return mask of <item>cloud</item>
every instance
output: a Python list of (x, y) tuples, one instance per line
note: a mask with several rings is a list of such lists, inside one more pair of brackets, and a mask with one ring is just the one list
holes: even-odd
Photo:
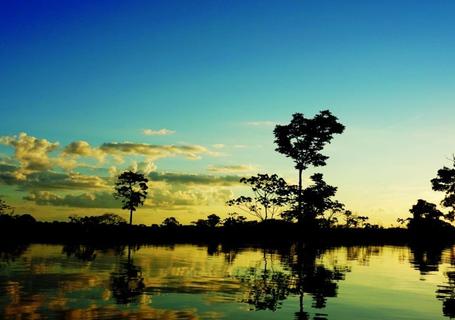
[(216, 149), (221, 149), (225, 147), (225, 145), (223, 144), (213, 144), (212, 147)]
[(89, 143), (85, 141), (79, 140), (81, 141), (75, 141), (71, 143), (65, 147), (62, 153), (63, 156), (67, 155), (70, 156), (77, 156), (92, 157), (99, 160), (99, 161), (103, 161), (105, 157), (105, 153), (101, 150), (100, 149), (91, 147)]
[(219, 204), (224, 204), (225, 202), (233, 197), (232, 191), (227, 189), (222, 189), (212, 188), (208, 190), (205, 190), (190, 188), (180, 190), (173, 187), (168, 188), (159, 188), (151, 191), (149, 198), (146, 202), (146, 206), (152, 208), (176, 210), (174, 209), (182, 209), (186, 207), (197, 207), (214, 205)]
[(36, 204), (42, 206), (48, 205), (49, 206), (62, 206), (80, 208), (121, 208), (121, 201), (114, 199), (112, 193), (105, 192), (95, 193), (84, 193), (76, 195), (68, 194), (63, 196), (47, 191), (35, 191), (22, 198), (28, 201), (32, 201)]
[(212, 172), (221, 173), (232, 173), (249, 172), (257, 170), (258, 169), (250, 165), (226, 165), (222, 166), (216, 165), (211, 165), (208, 167), (208, 171)]
[(34, 172), (29, 174), (25, 179), (18, 178), (15, 173), (18, 169), (18, 166), (4, 165), (0, 164), (0, 182), (7, 185), (16, 185), (23, 190), (55, 190), (59, 189), (64, 190), (95, 189), (109, 188), (108, 180), (105, 178), (77, 173), (56, 172), (50, 171)]
[(178, 146), (172, 145), (157, 145), (125, 142), (123, 143), (103, 143), (100, 148), (103, 152), (114, 155), (122, 155), (126, 154), (133, 155), (142, 155), (154, 160), (162, 158), (179, 156), (183, 156), (191, 160), (199, 159), (201, 154), (211, 154), (211, 152), (205, 147), (198, 145), (182, 145)]
[(152, 172), (156, 170), (157, 166), (150, 160), (146, 160), (148, 161), (142, 162), (133, 161), (131, 165), (130, 165), (128, 169), (134, 172), (139, 172), (145, 174), (143, 175), (147, 175)]
[(267, 127), (274, 126), (278, 123), (271, 121), (248, 121), (243, 123), (248, 126), (259, 127)]
[(194, 174), (168, 173), (163, 173), (153, 172), (148, 175), (151, 183), (154, 181), (163, 181), (172, 184), (183, 184), (196, 185), (219, 186), (230, 186), (239, 184), (240, 176), (234, 175), (218, 176), (214, 175)]
[[(192, 188), (180, 189), (173, 186), (158, 187), (160, 188), (150, 188), (148, 197), (143, 207), (164, 210), (173, 210), (194, 207), (208, 206), (216, 204), (224, 204), (228, 199), (232, 198), (233, 194), (230, 190), (226, 189), (213, 188), (206, 190)], [(55, 192), (43, 191), (31, 191), (29, 194), (23, 197), (24, 200), (33, 202), (37, 205), (42, 206), (52, 206), (82, 208), (121, 208), (121, 202), (113, 197), (112, 193), (108, 192), (87, 192), (79, 194), (67, 194), (61, 195)]]
[(145, 129), (143, 130), (143, 134), (149, 136), (157, 135), (159, 136), (166, 135), (170, 135), (175, 133), (176, 131), (163, 128), (163, 129), (156, 130), (150, 129)]
[(58, 148), (59, 144), (58, 142), (51, 142), (45, 139), (39, 139), (33, 136), (29, 136), (25, 133), (21, 133), (17, 136), (4, 136), (0, 137), (0, 144), (10, 146), (15, 149), (15, 158), (20, 163), (20, 167), (15, 171), (16, 179), (26, 179), (27, 175), (33, 172), (48, 170), (52, 168), (56, 163), (49, 157), (49, 153), (53, 152)]

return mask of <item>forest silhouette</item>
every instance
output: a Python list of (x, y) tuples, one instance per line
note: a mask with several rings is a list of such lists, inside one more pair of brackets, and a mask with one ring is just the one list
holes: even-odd
[(401, 226), (385, 228), (369, 222), (369, 216), (354, 214), (336, 199), (337, 187), (328, 184), (321, 173), (312, 174), (309, 185), (303, 185), (302, 174), (310, 167), (321, 167), (326, 165), (328, 157), (322, 153), (325, 146), (333, 141), (335, 135), (343, 134), (345, 127), (329, 110), (322, 110), (311, 119), (300, 113), (294, 113), (288, 125), (276, 125), (274, 130), (276, 151), (291, 159), (298, 174), (298, 185), (289, 184), (277, 174), (259, 173), (250, 177), (242, 177), (239, 182), (250, 188), (250, 193), (227, 201), (226, 206), (235, 210), (223, 219), (215, 213), (208, 215), (206, 219), (197, 219), (190, 225), (183, 225), (174, 217), (165, 218), (162, 223), (149, 226), (133, 224), (133, 214), (139, 206), (143, 205), (146, 198), (149, 180), (142, 173), (129, 170), (120, 174), (115, 182), (113, 197), (122, 201), (122, 209), (129, 211), (129, 223), (120, 216), (112, 213), (96, 216), (70, 216), (67, 222), (56, 221), (50, 222), (37, 221), (31, 214), (15, 214), (13, 208), (0, 198), (0, 236), (8, 241), (75, 242), (113, 242), (117, 243), (177, 242), (205, 242), (230, 241), (250, 243), (258, 242), (264, 243), (301, 241), (350, 243), (355, 242), (406, 243), (414, 241), (446, 242), (454, 239), (455, 229), (452, 225), (455, 215), (455, 156), (450, 167), (442, 167), (431, 182), (433, 190), (445, 193), (441, 208), (420, 198), (410, 209), (410, 217), (397, 219)]

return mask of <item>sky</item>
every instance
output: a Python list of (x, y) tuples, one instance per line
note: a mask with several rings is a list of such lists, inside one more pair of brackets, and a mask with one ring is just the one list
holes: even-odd
[(275, 151), (273, 129), (276, 124), (288, 123), (296, 111), (310, 118), (320, 110), (329, 109), (347, 128), (323, 151), (330, 157), (326, 167), (308, 169), (304, 183), (313, 172), (322, 172), (327, 183), (338, 187), (337, 199), (356, 214), (368, 215), (375, 224), (390, 225), (399, 217), (407, 217), (409, 208), (420, 198), (438, 203), (443, 195), (432, 191), (430, 181), (442, 166), (451, 164), (450, 158), (454, 152), (455, 44), (453, 40), (455, 2), (451, 1), (296, 1), (4, 1), (0, 2), (0, 107), (2, 123), (0, 127), (0, 195), (20, 213), (31, 213), (40, 220), (66, 220), (70, 214), (94, 215), (107, 212), (122, 213), (112, 196), (114, 178), (125, 169), (141, 170), (150, 178), (150, 195), (144, 206), (136, 212), (134, 222), (148, 224), (157, 223), (172, 215), (185, 224), (215, 212), (223, 217), (234, 209), (224, 206), (225, 201), (247, 191), (238, 184), (239, 177), (261, 173), (276, 173), (295, 184), (297, 177), (292, 161)]

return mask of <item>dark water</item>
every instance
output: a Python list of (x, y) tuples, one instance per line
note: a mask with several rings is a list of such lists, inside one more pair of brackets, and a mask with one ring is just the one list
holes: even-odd
[(439, 319), (455, 317), (455, 248), (384, 247), (343, 247), (324, 249), (301, 245), (280, 249), (208, 247), (191, 245), (137, 247), (97, 248), (85, 246), (35, 245), (9, 246), (0, 249), (0, 318), (11, 319), (250, 319)]

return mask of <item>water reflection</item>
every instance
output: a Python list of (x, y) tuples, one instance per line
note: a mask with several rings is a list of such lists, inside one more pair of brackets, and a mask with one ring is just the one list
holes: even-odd
[(110, 282), (113, 295), (115, 299), (118, 304), (126, 304), (134, 302), (137, 302), (139, 297), (143, 294), (145, 287), (144, 283), (144, 279), (142, 275), (141, 267), (133, 264), (131, 253), (131, 248), (132, 247), (128, 246), (128, 257), (126, 262), (121, 262), (118, 267), (116, 271), (111, 273), (111, 278)]
[(19, 257), (28, 249), (29, 245), (27, 244), (2, 244), (0, 247), (0, 263), (6, 263), (11, 262), (18, 258)]
[(94, 246), (87, 245), (73, 244), (66, 244), (68, 245), (64, 245), (62, 249), (62, 253), (66, 254), (67, 257), (71, 257), (73, 256), (83, 261), (93, 261), (96, 257), (96, 251)]
[[(217, 244), (209, 246), (182, 245), (155, 247), (97, 247), (86, 245), (35, 245), (1, 246), (0, 251), (0, 311), (0, 318), (101, 319), (201, 319), (236, 318), (263, 319), (265, 315), (286, 319), (348, 319), (359, 318), (358, 313), (362, 309), (368, 319), (398, 318), (403, 315), (410, 319), (435, 319), (443, 317), (455, 318), (455, 252), (451, 247), (437, 246), (386, 247), (376, 246), (355, 246), (336, 248), (324, 248), (301, 244), (296, 244), (283, 248), (242, 248)], [(412, 305), (420, 304), (424, 310), (413, 311)], [(387, 300), (388, 295), (392, 295), (394, 300)], [(412, 269), (419, 271), (413, 276)], [(371, 299), (364, 299), (369, 294)]]
[(439, 270), (439, 266), (442, 261), (442, 256), (443, 250), (447, 248), (446, 246), (437, 244), (431, 245), (412, 244), (410, 247), (411, 252), (411, 256), (410, 263), (418, 270), (419, 270), (421, 275), (426, 275), (430, 273), (435, 272)]
[[(309, 319), (309, 314), (304, 309), (304, 298), (305, 294), (309, 294), (312, 298), (312, 307), (316, 309), (321, 309), (325, 308), (328, 297), (336, 297), (338, 286), (336, 282), (344, 279), (344, 274), (350, 269), (346, 266), (340, 266), (335, 263), (331, 265), (329, 269), (322, 264), (317, 262), (317, 258), (322, 254), (323, 249), (312, 246), (307, 246), (303, 244), (298, 244), (291, 247), (291, 250), (288, 254), (282, 255), (282, 260), (290, 269), (292, 273), (292, 280), (290, 288), (291, 292), (299, 296), (299, 309), (295, 314), (295, 319)], [(318, 313), (314, 319), (323, 319), (327, 315)]]
[(447, 282), (439, 286), (436, 292), (438, 299), (442, 300), (443, 306), (443, 314), (447, 317), (451, 318), (455, 318), (455, 271), (450, 271), (446, 273), (447, 278)]
[(273, 262), (272, 257), (268, 257), (266, 252), (264, 250), (263, 257), (263, 268), (259, 267), (251, 267), (237, 276), (245, 288), (241, 301), (247, 303), (252, 306), (252, 310), (268, 310), (275, 311), (288, 296), (290, 292), (291, 280), (291, 275), (282, 271), (277, 271), (272, 267), (268, 265)]

